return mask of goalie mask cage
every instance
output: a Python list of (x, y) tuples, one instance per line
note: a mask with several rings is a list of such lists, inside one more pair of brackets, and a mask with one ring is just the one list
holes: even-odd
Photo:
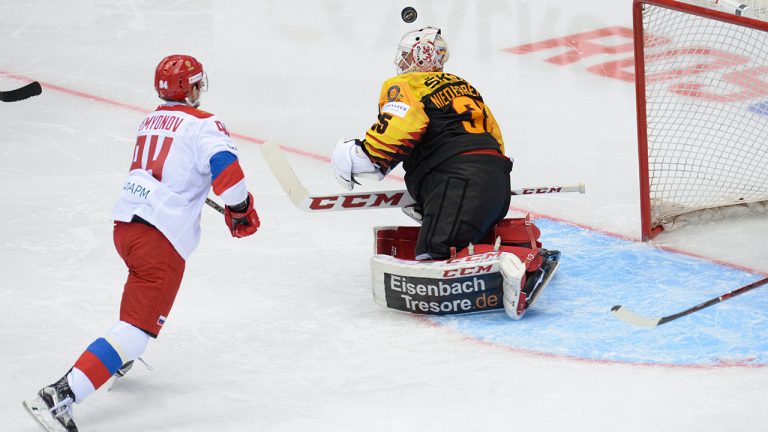
[(691, 215), (704, 212), (703, 220), (720, 217), (706, 212), (744, 207), (747, 213), (764, 212), (768, 194), (768, 23), (765, 23), (768, 0), (742, 1), (733, 6), (733, 0), (691, 0), (687, 3), (673, 0), (635, 0), (633, 10), (641, 205), (642, 239), (648, 240), (663, 230), (675, 228)]

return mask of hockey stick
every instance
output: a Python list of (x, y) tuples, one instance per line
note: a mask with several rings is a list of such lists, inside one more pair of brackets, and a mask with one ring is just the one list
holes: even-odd
[(657, 318), (653, 318), (640, 315), (620, 305), (613, 306), (610, 311), (619, 319), (632, 325), (640, 327), (655, 327), (695, 312), (746, 292), (763, 285), (768, 284), (768, 278), (766, 278), (752, 283), (702, 303), (680, 312), (668, 316)]
[(207, 197), (205, 203), (215, 210), (222, 214), (225, 214), (225, 209), (217, 203), (211, 199)]
[[(398, 208), (415, 204), (414, 200), (406, 190), (394, 190), (370, 192), (331, 194), (314, 196), (309, 193), (291, 167), (277, 143), (272, 140), (262, 145), (261, 151), (271, 171), (293, 204), (300, 209), (309, 212), (365, 209)], [(585, 193), (585, 185), (581, 183), (573, 186), (556, 186), (525, 188), (512, 190), (512, 195), (525, 195), (576, 192)]]
[(42, 88), (39, 82), (35, 81), (24, 86), (14, 90), (6, 91), (0, 91), (0, 101), (5, 102), (14, 102), (23, 100), (35, 96), (42, 94)]

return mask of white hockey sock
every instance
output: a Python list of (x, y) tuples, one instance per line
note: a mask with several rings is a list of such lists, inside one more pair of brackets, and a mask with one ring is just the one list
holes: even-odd
[(121, 365), (140, 356), (145, 350), (150, 338), (148, 334), (130, 324), (120, 321), (112, 327), (104, 338), (100, 338), (92, 343), (76, 362), (72, 370), (67, 376), (68, 382), (75, 396), (75, 402), (80, 403), (108, 380)]

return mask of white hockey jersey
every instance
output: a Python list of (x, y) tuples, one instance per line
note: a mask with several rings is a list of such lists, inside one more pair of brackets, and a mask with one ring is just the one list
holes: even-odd
[(247, 189), (242, 171), (237, 160), (237, 151), (224, 125), (212, 114), (179, 103), (167, 103), (147, 115), (139, 127), (130, 170), (112, 214), (113, 220), (128, 222), (136, 215), (152, 224), (164, 234), (183, 258), (187, 259), (200, 242), (200, 212), (212, 185), (215, 193), (228, 205), (239, 204), (247, 198)]

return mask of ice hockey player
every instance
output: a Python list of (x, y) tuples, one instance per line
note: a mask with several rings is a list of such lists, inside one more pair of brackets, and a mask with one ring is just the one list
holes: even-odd
[(41, 389), (35, 398), (24, 402), (24, 406), (43, 429), (50, 431), (77, 431), (73, 416), (73, 403), (80, 403), (114, 375), (121, 376), (134, 360), (143, 354), (150, 339), (158, 336), (169, 315), (182, 279), (186, 260), (197, 246), (200, 238), (200, 216), (210, 189), (225, 202), (225, 222), (232, 236), (240, 238), (255, 234), (260, 224), (252, 194), (248, 192), (236, 150), (223, 123), (213, 115), (198, 109), (202, 92), (207, 89), (207, 76), (201, 63), (190, 55), (170, 55), (161, 60), (155, 71), (154, 86), (163, 103), (140, 123), (129, 173), (113, 211), (115, 248), (129, 269), (120, 304), (119, 320), (105, 335), (92, 342), (61, 379)]
[[(378, 121), (367, 131), (363, 140), (355, 139), (338, 142), (331, 157), (335, 177), (347, 190), (352, 190), (358, 178), (373, 177), (380, 180), (402, 161), (406, 186), (417, 204), (406, 213), (422, 223), (415, 242), (414, 265), (426, 260), (443, 260), (455, 258), (454, 251), (485, 242), (495, 226), (506, 216), (510, 202), (510, 174), (513, 163), (506, 155), (500, 128), (480, 93), (467, 81), (455, 75), (443, 72), (443, 67), (449, 57), (447, 45), (439, 28), (427, 27), (406, 33), (401, 39), (395, 59), (397, 75), (383, 82), (380, 96)], [(501, 269), (507, 268), (510, 278), (522, 279), (525, 272), (515, 268), (528, 268), (528, 272), (537, 271), (543, 261), (555, 263), (548, 276), (553, 273), (559, 254), (551, 253), (545, 256), (537, 250), (532, 250), (546, 259), (536, 258), (537, 263), (501, 265)], [(519, 293), (505, 296), (507, 313), (517, 319), (524, 313)], [(510, 280), (511, 289), (519, 292), (521, 283)], [(519, 259), (510, 252), (501, 264)], [(528, 292), (528, 300), (535, 300), (532, 292)]]

